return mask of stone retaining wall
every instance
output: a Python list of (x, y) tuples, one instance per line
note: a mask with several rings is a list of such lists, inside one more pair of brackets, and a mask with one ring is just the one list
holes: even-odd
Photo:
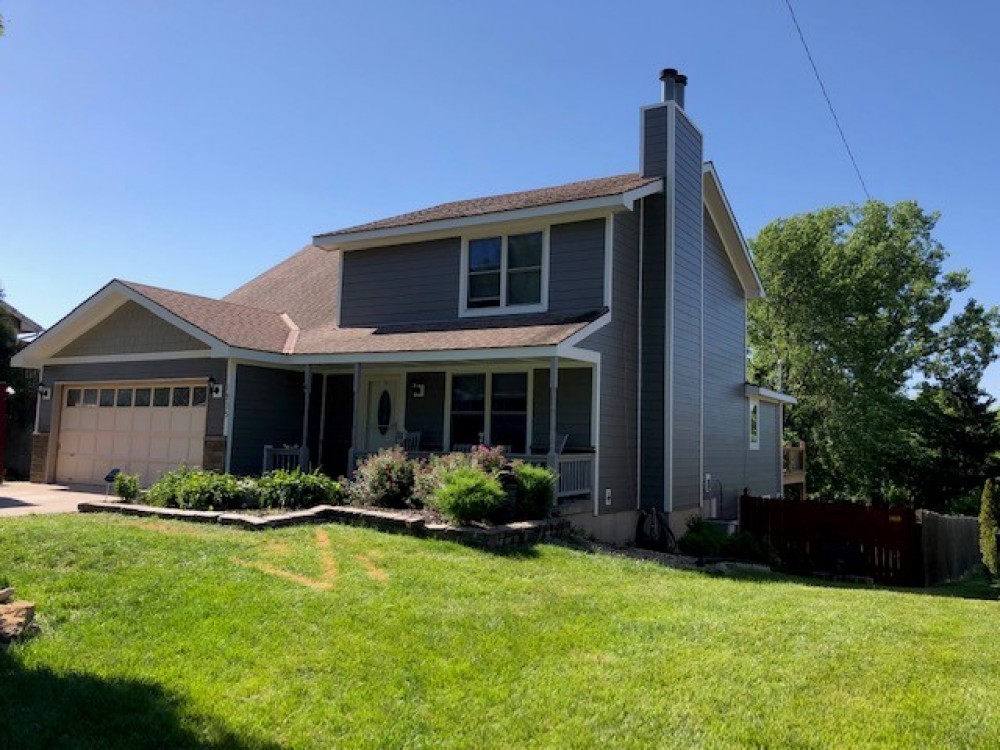
[(418, 512), (382, 510), (349, 506), (320, 505), (313, 508), (276, 515), (261, 516), (217, 511), (199, 511), (109, 502), (79, 503), (78, 510), (82, 513), (110, 512), (125, 515), (235, 526), (246, 529), (257, 530), (303, 524), (332, 522), (424, 537), (448, 540), (488, 549), (500, 549), (534, 543), (567, 536), (570, 530), (570, 520), (562, 518), (518, 522), (490, 527), (455, 526), (440, 523), (429, 523)]

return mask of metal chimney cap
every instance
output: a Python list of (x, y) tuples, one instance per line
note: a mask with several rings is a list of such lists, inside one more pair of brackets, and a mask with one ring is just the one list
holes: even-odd
[(679, 73), (678, 69), (672, 68), (666, 68), (661, 71), (659, 78), (660, 81), (672, 80), (685, 85), (687, 81), (687, 76)]

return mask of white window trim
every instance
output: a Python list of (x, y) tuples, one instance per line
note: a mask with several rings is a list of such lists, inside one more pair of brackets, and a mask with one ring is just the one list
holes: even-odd
[[(760, 446), (760, 429), (761, 425), (760, 416), (761, 416), (759, 399), (755, 398), (748, 398), (747, 425), (748, 433), (748, 446), (750, 450), (759, 450)], [(756, 440), (754, 437), (752, 425), (754, 410), (756, 410), (757, 418), (757, 429)]]
[[(549, 290), (549, 257), (550, 227), (538, 227), (512, 228), (505, 231), (495, 231), (464, 235), (462, 239), (459, 299), (459, 317), (483, 317), (527, 313), (546, 312), (548, 308)], [(508, 274), (507, 258), (508, 236), (513, 235), (528, 234), (541, 231), (542, 238), (541, 278), (540, 303), (534, 304), (510, 305), (506, 302), (507, 296)], [(473, 240), (498, 236), (502, 239), (500, 278), (500, 305), (496, 307), (468, 308), (469, 242)]]

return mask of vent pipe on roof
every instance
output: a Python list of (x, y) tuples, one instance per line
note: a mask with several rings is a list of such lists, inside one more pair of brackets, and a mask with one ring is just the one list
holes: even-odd
[(684, 108), (685, 96), (685, 92), (687, 81), (687, 76), (679, 73), (677, 69), (672, 68), (668, 68), (661, 71), (660, 80), (662, 83), (662, 102), (674, 101), (682, 110)]

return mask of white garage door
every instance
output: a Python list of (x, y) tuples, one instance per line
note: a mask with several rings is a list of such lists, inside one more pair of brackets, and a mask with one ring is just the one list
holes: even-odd
[(207, 385), (187, 382), (130, 384), (92, 384), (63, 387), (56, 469), (56, 480), (63, 483), (99, 484), (113, 467), (139, 476), (142, 484), (147, 487), (162, 473), (184, 464), (190, 467), (200, 466), (202, 461), (207, 409)]

